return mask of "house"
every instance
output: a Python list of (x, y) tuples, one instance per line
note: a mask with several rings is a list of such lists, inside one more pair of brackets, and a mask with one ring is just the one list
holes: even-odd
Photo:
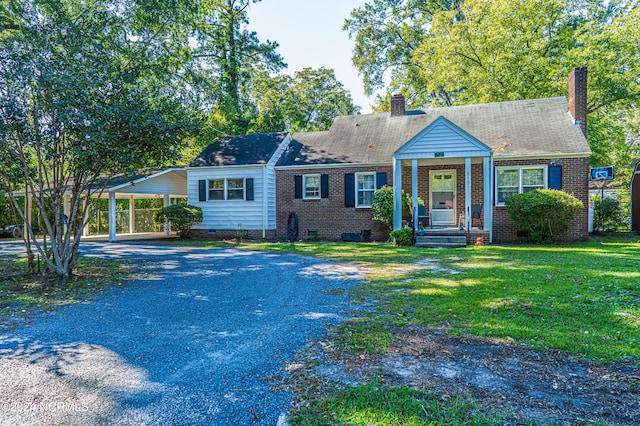
[(633, 168), (633, 173), (631, 181), (631, 230), (634, 231), (640, 231), (640, 159), (635, 164)]
[(344, 233), (370, 233), (376, 239), (387, 239), (387, 231), (381, 223), (372, 220), (371, 203), (373, 192), (384, 185), (394, 186), (394, 229), (403, 226), (401, 189), (409, 194), (415, 212), (420, 198), (424, 202), (430, 228), (462, 229), (470, 241), (481, 235), (486, 241), (507, 242), (522, 240), (523, 235), (509, 218), (505, 206), (506, 199), (515, 194), (538, 188), (560, 189), (573, 194), (584, 203), (585, 209), (573, 220), (567, 241), (583, 241), (587, 239), (589, 148), (587, 141), (587, 68), (575, 68), (569, 76), (568, 96), (412, 111), (406, 111), (403, 95), (392, 96), (390, 113), (337, 117), (329, 131), (296, 134), (280, 133), (219, 138), (200, 154), (187, 169), (188, 202), (203, 209), (205, 220), (194, 229), (202, 235), (228, 236), (243, 231), (254, 237), (271, 238), (285, 235), (292, 212), (296, 214), (299, 238), (340, 239)]

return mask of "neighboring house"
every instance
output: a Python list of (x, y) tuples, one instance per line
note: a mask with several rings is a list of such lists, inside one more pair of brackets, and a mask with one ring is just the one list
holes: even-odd
[(219, 138), (203, 151), (187, 169), (188, 202), (203, 209), (204, 221), (194, 228), (202, 235), (228, 236), (244, 230), (252, 237), (272, 238), (285, 236), (290, 213), (296, 213), (300, 238), (340, 239), (343, 233), (371, 232), (375, 239), (387, 239), (387, 231), (381, 223), (372, 220), (371, 201), (374, 191), (384, 185), (394, 185), (395, 210), (394, 229), (402, 227), (401, 188), (411, 195), (414, 209), (420, 199), (424, 200), (431, 227), (466, 229), (467, 239), (483, 236), (486, 241), (505, 242), (522, 240), (522, 235), (508, 216), (504, 203), (509, 196), (538, 188), (561, 189), (574, 195), (584, 203), (585, 209), (573, 220), (567, 241), (587, 240), (588, 180), (590, 150), (586, 138), (587, 99), (586, 94), (587, 68), (577, 68), (569, 75), (569, 98), (561, 97), (431, 109), (424, 111), (405, 111), (405, 99), (400, 95), (392, 96), (390, 113), (337, 117), (329, 131), (296, 134), (280, 133)]
[(640, 231), (640, 159), (635, 164), (633, 170), (634, 170), (631, 181), (631, 187), (630, 191), (631, 195), (631, 230), (636, 231)]

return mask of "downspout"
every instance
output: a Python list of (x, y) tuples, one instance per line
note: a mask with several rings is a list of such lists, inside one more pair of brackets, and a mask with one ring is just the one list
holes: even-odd
[(495, 197), (495, 176), (494, 155), (491, 151), (490, 158), (490, 175), (491, 197), (491, 203), (489, 207), (491, 214), (491, 224), (489, 232), (489, 243), (492, 244), (493, 242), (494, 213)]
[(268, 194), (268, 184), (267, 186), (268, 172), (266, 164), (263, 168), (263, 199), (262, 203), (263, 211), (263, 215), (262, 238), (266, 240), (266, 229), (268, 225), (268, 207), (269, 203)]

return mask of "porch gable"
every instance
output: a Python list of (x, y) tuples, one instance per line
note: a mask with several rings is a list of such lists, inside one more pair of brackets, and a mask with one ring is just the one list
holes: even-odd
[(393, 156), (397, 160), (418, 159), (475, 157), (487, 157), (492, 153), (492, 149), (476, 138), (443, 116), (440, 116), (396, 151)]

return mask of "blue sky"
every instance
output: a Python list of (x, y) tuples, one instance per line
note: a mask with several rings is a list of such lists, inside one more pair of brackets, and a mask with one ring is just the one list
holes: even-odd
[(367, 0), (326, 0), (322, 1), (304, 0), (263, 0), (258, 3), (252, 3), (249, 8), (249, 30), (256, 31), (260, 40), (276, 41), (280, 44), (278, 51), (283, 57), (288, 66), (285, 72), (291, 74), (305, 67), (318, 68), (322, 66), (334, 69), (337, 78), (351, 93), (354, 103), (362, 107), (362, 112), (367, 113), (371, 111), (370, 105), (372, 101), (364, 95), (362, 81), (351, 61), (353, 42), (342, 29), (343, 23), (353, 9), (365, 4)]

